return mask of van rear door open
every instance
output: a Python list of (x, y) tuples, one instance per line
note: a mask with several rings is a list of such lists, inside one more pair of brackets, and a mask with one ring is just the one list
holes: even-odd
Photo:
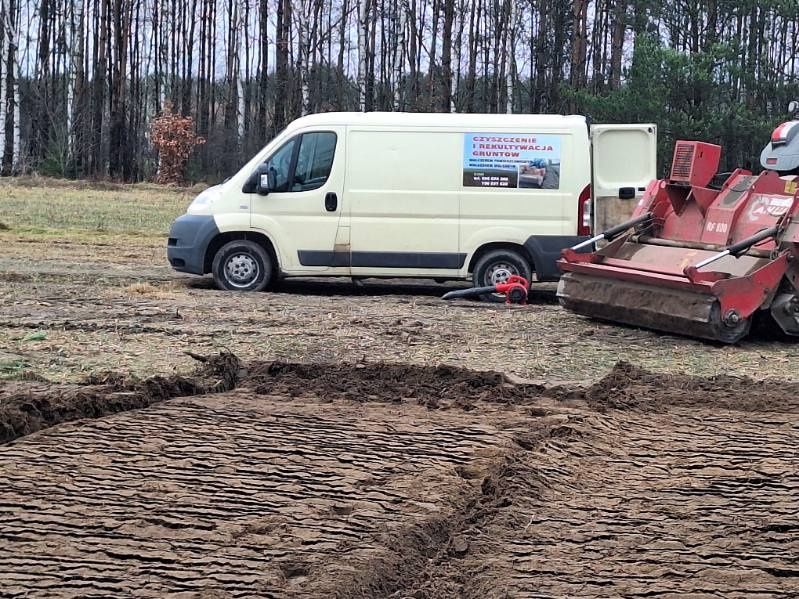
[(647, 185), (656, 178), (657, 133), (655, 124), (628, 124), (606, 125), (591, 125), (592, 152), (593, 222), (594, 232), (599, 233), (630, 219), (638, 201)]

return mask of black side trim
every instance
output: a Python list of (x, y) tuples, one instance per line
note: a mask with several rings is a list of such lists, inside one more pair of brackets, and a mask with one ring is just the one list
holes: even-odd
[(320, 266), (343, 267), (350, 266), (349, 259), (351, 255), (347, 252), (322, 251), (310, 250), (298, 250), (298, 257), (300, 264), (304, 266)]
[[(571, 247), (587, 239), (587, 236), (553, 236), (531, 236), (525, 241), (524, 246), (530, 254), (533, 259), (538, 280), (545, 281), (557, 281), (560, 277), (560, 272), (556, 264), (562, 249)], [(593, 250), (588, 246), (581, 251), (586, 253)]]
[(298, 250), (298, 257), (300, 264), (304, 266), (325, 266), (338, 267), (347, 266), (358, 267), (451, 269), (456, 270), (463, 267), (466, 257), (466, 253), (426, 252), (348, 252)]

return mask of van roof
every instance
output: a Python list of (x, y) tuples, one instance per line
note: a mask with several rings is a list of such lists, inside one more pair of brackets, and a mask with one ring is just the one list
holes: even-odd
[(369, 112), (328, 112), (309, 115), (297, 119), (288, 126), (289, 130), (308, 126), (361, 125), (400, 127), (454, 127), (487, 128), (497, 127), (508, 128), (559, 128), (563, 129), (586, 128), (586, 118), (580, 115), (510, 114), (444, 113)]

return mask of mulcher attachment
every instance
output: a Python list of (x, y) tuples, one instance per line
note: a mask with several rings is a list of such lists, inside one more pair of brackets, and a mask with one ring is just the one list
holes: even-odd
[[(754, 314), (765, 310), (785, 334), (799, 335), (799, 266), (794, 258), (799, 254), (799, 199), (796, 177), (782, 177), (770, 170), (756, 176), (740, 168), (730, 175), (720, 189), (708, 188), (719, 163), (720, 147), (706, 143), (678, 141), (676, 145), (670, 179), (650, 183), (631, 220), (570, 249), (564, 250), (559, 265), (563, 273), (558, 289), (560, 304), (571, 311), (594, 318), (728, 343), (735, 343), (748, 334)], [(590, 253), (577, 253), (580, 248), (604, 241), (607, 245)]]

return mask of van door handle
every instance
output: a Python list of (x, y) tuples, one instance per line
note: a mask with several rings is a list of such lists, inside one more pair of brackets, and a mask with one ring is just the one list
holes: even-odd
[(335, 192), (328, 192), (325, 196), (325, 208), (327, 212), (333, 212), (337, 210), (338, 203), (337, 196)]

